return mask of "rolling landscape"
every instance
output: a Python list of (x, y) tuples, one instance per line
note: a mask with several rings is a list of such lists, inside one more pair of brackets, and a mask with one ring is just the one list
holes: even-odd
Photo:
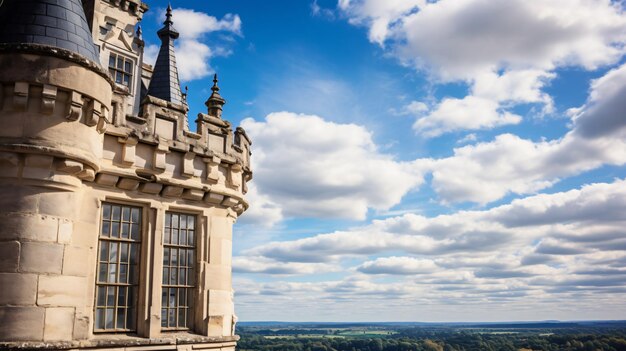
[(535, 322), (463, 323), (299, 323), (277, 322), (255, 322), (241, 323), (238, 328), (238, 332), (241, 337), (239, 344), (239, 351), (266, 351), (275, 350), (298, 351), (475, 351), (489, 350), (520, 351), (554, 351), (558, 350), (579, 351), (615, 351), (626, 350), (626, 321), (540, 321)]

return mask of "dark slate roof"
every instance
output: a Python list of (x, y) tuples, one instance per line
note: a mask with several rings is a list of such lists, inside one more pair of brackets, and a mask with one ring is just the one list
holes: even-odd
[(162, 42), (148, 90), (148, 95), (181, 105), (184, 103), (181, 91), (174, 49), (174, 40), (179, 37), (179, 33), (174, 29), (172, 19), (172, 11), (171, 6), (168, 6), (166, 17), (165, 26), (157, 32)]
[(86, 19), (83, 7), (80, 0), (5, 0), (0, 7), (0, 44), (39, 44), (64, 49), (79, 54), (96, 63), (100, 62)]

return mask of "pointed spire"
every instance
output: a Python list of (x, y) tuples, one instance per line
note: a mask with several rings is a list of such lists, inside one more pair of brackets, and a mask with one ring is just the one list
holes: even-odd
[(166, 12), (166, 20), (163, 22), (164, 26), (162, 29), (157, 32), (160, 38), (163, 40), (162, 36), (168, 36), (176, 40), (179, 36), (179, 32), (173, 27), (174, 22), (172, 20), (173, 14), (172, 16), (173, 10), (171, 6), (171, 3), (168, 3), (168, 6)]
[(172, 6), (168, 5), (164, 27), (157, 32), (158, 35), (162, 42), (148, 90), (148, 95), (181, 105), (184, 103), (180, 85), (174, 50), (174, 42), (180, 35), (173, 26), (172, 15)]
[(218, 78), (216, 73), (214, 76), (213, 83), (214, 83), (211, 89), (212, 93), (208, 100), (204, 103), (208, 108), (208, 114), (211, 116), (221, 118), (222, 114), (223, 106), (226, 102), (226, 101), (219, 93), (220, 88), (218, 86)]

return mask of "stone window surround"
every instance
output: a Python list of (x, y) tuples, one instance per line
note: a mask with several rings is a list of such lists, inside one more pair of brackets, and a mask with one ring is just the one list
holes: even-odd
[[(196, 258), (198, 237), (194, 234), (193, 239), (189, 239), (189, 228), (196, 234), (198, 229), (197, 215), (184, 212), (170, 211), (166, 211), (165, 215), (170, 217), (170, 227), (172, 238), (174, 234), (173, 230), (181, 231), (186, 230), (186, 236), (189, 240), (185, 243), (181, 243), (178, 238), (176, 244), (171, 241), (164, 240), (164, 250), (178, 250), (178, 263), (175, 267), (170, 260), (169, 265), (170, 271), (168, 275), (165, 274), (165, 262), (163, 265), (163, 291), (168, 298), (171, 298), (172, 289), (176, 290), (174, 304), (168, 303), (168, 306), (163, 306), (163, 298), (162, 301), (162, 313), (161, 318), (163, 331), (188, 330), (193, 327), (194, 307), (194, 292), (197, 279), (196, 272), (198, 271)], [(187, 273), (185, 283), (180, 282), (181, 275), (179, 273), (177, 282), (172, 284), (171, 268), (189, 266), (189, 264), (181, 265), (181, 257), (185, 255), (188, 259), (190, 250), (192, 253), (193, 260), (195, 264), (191, 266), (191, 270), (187, 269)], [(173, 220), (173, 216), (178, 216), (178, 221), (181, 221), (182, 216), (186, 216), (186, 228), (182, 228), (180, 222), (174, 226)], [(170, 326), (169, 314), (173, 309), (175, 316), (175, 323)], [(184, 315), (184, 322), (180, 320), (180, 314), (181, 310), (186, 311)], [(179, 294), (184, 291), (184, 301), (181, 301)], [(191, 228), (189, 225), (189, 221), (192, 217), (194, 222)], [(180, 252), (185, 252), (181, 256)], [(165, 236), (167, 238), (167, 230)], [(188, 274), (190, 270), (192, 274)], [(168, 293), (165, 292), (169, 289)]]
[[(141, 242), (139, 268), (139, 280), (137, 306), (136, 310), (137, 316), (137, 330), (133, 332), (96, 331), (92, 328), (94, 336), (104, 337), (108, 335), (112, 336), (125, 334), (142, 338), (152, 338), (165, 335), (170, 332), (178, 331), (162, 329), (160, 321), (151, 323), (152, 318), (141, 318), (152, 313), (161, 313), (161, 304), (163, 260), (165, 216), (167, 212), (181, 213), (196, 216), (196, 241), (195, 268), (194, 273), (196, 282), (201, 281), (199, 263), (203, 255), (207, 261), (209, 253), (207, 240), (201, 239), (208, 236), (207, 227), (208, 219), (207, 213), (195, 206), (163, 203), (149, 200), (131, 199), (127, 197), (108, 194), (102, 194), (98, 199), (98, 224), (102, 219), (102, 205), (106, 203), (137, 207), (141, 209), (142, 222), (140, 232)], [(193, 318), (185, 331), (195, 335)], [(93, 297), (92, 319), (95, 318), (96, 303), (95, 293)], [(194, 307), (198, 297), (194, 290), (190, 298)], [(93, 279), (90, 283), (95, 287), (97, 278), (97, 267), (95, 267)], [(160, 274), (153, 274), (150, 278), (151, 272)], [(93, 234), (99, 236), (98, 232)]]
[[(106, 61), (109, 72), (112, 70), (116, 73), (122, 73), (122, 82), (118, 83), (115, 77), (111, 77), (115, 83), (115, 84), (126, 87), (131, 95), (134, 93), (135, 81), (137, 74), (136, 70), (137, 63), (137, 59), (125, 53), (122, 53), (118, 50), (114, 50), (109, 47), (107, 61)], [(128, 62), (130, 63), (130, 72), (126, 72), (123, 67), (117, 67), (117, 61), (121, 58), (125, 61), (121, 64), (124, 65)], [(115, 68), (110, 65), (111, 56), (115, 56)], [(128, 84), (127, 86), (124, 82), (124, 75), (130, 76)]]
[[(112, 44), (108, 42), (103, 41), (101, 42), (102, 52), (100, 58), (103, 62), (107, 72), (109, 71), (109, 59), (112, 54), (122, 57), (132, 62), (131, 68), (132, 72), (129, 86), (123, 85), (125, 84), (115, 83), (117, 87), (124, 87), (124, 89), (128, 89), (128, 94), (131, 96), (135, 96), (136, 91), (136, 81), (139, 71), (137, 62), (140, 62), (140, 58), (138, 54), (121, 47)], [(114, 83), (115, 81), (115, 77), (112, 77)]]
[[(116, 52), (111, 50), (109, 53), (109, 57), (108, 66), (109, 72), (113, 71), (116, 75), (115, 77), (111, 76), (116, 83), (116, 84), (120, 84), (125, 86), (131, 90), (134, 82), (136, 61), (125, 55)], [(121, 82), (117, 82), (117, 74), (121, 74)], [(119, 62), (120, 58), (122, 60), (122, 64), (119, 68)], [(128, 77), (128, 84), (125, 83), (125, 78)], [(126, 70), (127, 64), (129, 67), (129, 71)], [(111, 59), (113, 59), (113, 65), (111, 65)]]

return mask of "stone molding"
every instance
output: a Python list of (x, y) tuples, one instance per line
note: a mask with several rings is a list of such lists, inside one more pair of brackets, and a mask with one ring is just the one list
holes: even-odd
[(196, 335), (179, 333), (174, 334), (172, 338), (163, 337), (149, 339), (136, 337), (114, 338), (100, 338), (87, 340), (75, 341), (43, 342), (0, 342), (0, 350), (20, 350), (24, 351), (33, 350), (67, 350), (87, 348), (91, 350), (111, 350), (113, 347), (115, 351), (127, 349), (139, 351), (144, 350), (204, 350), (227, 351), (235, 350), (236, 342), (241, 338), (237, 336), (213, 337), (204, 337)]
[(140, 20), (142, 19), (144, 14), (148, 9), (148, 5), (138, 0), (106, 0), (110, 5), (118, 8), (122, 11), (127, 12), (135, 16)]
[(0, 54), (5, 53), (15, 54), (16, 53), (33, 54), (37, 55), (57, 57), (77, 64), (97, 73), (109, 82), (113, 90), (115, 87), (115, 83), (110, 76), (107, 70), (102, 67), (99, 62), (94, 62), (79, 54), (71, 51), (60, 48), (37, 44), (30, 44), (26, 43), (14, 44), (0, 43)]

